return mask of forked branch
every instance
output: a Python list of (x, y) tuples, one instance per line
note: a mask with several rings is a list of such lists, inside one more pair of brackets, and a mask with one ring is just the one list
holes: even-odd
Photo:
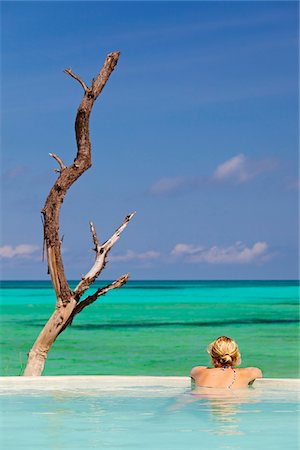
[(60, 331), (59, 334), (65, 330), (68, 326), (72, 324), (73, 321), (75, 316), (79, 313), (86, 307), (93, 303), (101, 296), (103, 296), (108, 292), (113, 289), (119, 288), (125, 284), (128, 280), (129, 278), (129, 274), (125, 274), (115, 281), (108, 285), (102, 288), (100, 288), (93, 294), (87, 297), (79, 303), (76, 305), (68, 319), (65, 323), (63, 327)]
[(98, 277), (105, 266), (106, 262), (106, 258), (108, 253), (116, 242), (119, 240), (121, 232), (125, 229), (127, 225), (134, 215), (136, 213), (132, 213), (127, 216), (123, 222), (109, 239), (100, 246), (94, 225), (91, 222), (90, 226), (95, 246), (96, 256), (94, 264), (87, 274), (83, 276), (79, 283), (73, 291), (75, 300), (78, 301), (83, 294), (95, 280)]
[(73, 317), (80, 312), (87, 306), (93, 303), (101, 296), (105, 295), (110, 290), (118, 288), (122, 286), (128, 281), (129, 275), (130, 274), (125, 274), (115, 281), (108, 285), (102, 288), (100, 288), (93, 294), (89, 296), (83, 300), (75, 307), (74, 312), (72, 315)]

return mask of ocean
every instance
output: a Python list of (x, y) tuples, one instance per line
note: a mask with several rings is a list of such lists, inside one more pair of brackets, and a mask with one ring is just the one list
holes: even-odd
[[(209, 358), (206, 349), (207, 345), (220, 335), (230, 336), (237, 341), (242, 355), (241, 367), (254, 366), (261, 368), (265, 377), (299, 377), (299, 283), (295, 281), (129, 281), (127, 285), (100, 298), (76, 317), (72, 325), (60, 335), (50, 351), (45, 366), (44, 375), (119, 375), (188, 376), (191, 368), (196, 365), (209, 365)], [(22, 375), (26, 362), (27, 354), (55, 306), (55, 296), (51, 283), (47, 281), (2, 281), (1, 286), (1, 357), (0, 372), (2, 376)], [(88, 294), (108, 282), (96, 282)]]

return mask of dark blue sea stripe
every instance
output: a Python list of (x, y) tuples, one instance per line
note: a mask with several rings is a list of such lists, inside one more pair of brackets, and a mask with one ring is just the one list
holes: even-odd
[[(248, 325), (263, 324), (267, 325), (278, 324), (286, 324), (299, 323), (299, 319), (238, 319), (236, 320), (226, 320), (204, 321), (175, 321), (153, 322), (144, 321), (146, 322), (109, 323), (93, 324), (73, 324), (72, 328), (76, 329), (91, 330), (97, 329), (134, 328), (165, 327), (179, 326), (184, 327), (194, 327), (192, 326), (201, 327), (235, 325)], [(40, 322), (30, 321), (23, 321), (24, 325), (42, 328), (44, 324)]]

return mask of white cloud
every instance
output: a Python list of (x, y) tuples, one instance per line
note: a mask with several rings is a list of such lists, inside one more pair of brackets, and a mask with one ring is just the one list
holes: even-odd
[(4, 246), (0, 247), (0, 257), (5, 258), (12, 258), (16, 257), (21, 258), (32, 256), (32, 254), (36, 252), (39, 248), (39, 247), (35, 245), (25, 244), (21, 244), (14, 247), (9, 245)]
[(250, 159), (242, 153), (240, 153), (217, 166), (212, 176), (207, 177), (203, 176), (187, 176), (163, 177), (153, 183), (149, 190), (150, 194), (158, 196), (185, 192), (191, 190), (203, 188), (212, 180), (216, 182), (223, 182), (244, 183), (256, 177), (261, 174), (272, 170), (276, 167), (277, 163), (276, 159), (267, 158), (259, 160)]
[(131, 250), (128, 250), (128, 251), (121, 255), (112, 255), (110, 256), (110, 260), (115, 261), (124, 261), (137, 260), (146, 261), (156, 259), (160, 256), (160, 253), (155, 251), (151, 250), (144, 252), (138, 253)]
[(195, 263), (202, 262), (212, 264), (235, 264), (233, 263), (241, 264), (250, 263), (256, 261), (266, 260), (266, 253), (268, 246), (266, 242), (256, 242), (252, 247), (248, 247), (241, 242), (236, 242), (234, 245), (225, 247), (219, 246), (213, 246), (207, 249), (190, 244), (177, 244), (171, 252), (171, 256), (176, 257), (183, 257), (188, 262)]
[(175, 192), (179, 190), (185, 185), (186, 181), (185, 177), (177, 176), (179, 177), (166, 177), (162, 178), (154, 183), (150, 188), (150, 193), (156, 195), (166, 194), (168, 193)]
[(241, 181), (245, 181), (247, 177), (245, 169), (246, 157), (242, 154), (240, 154), (226, 161), (217, 167), (214, 173), (214, 178), (217, 180), (225, 180), (229, 178), (236, 177)]
[(275, 168), (276, 164), (275, 160), (267, 159), (262, 160), (258, 161), (252, 161), (247, 158), (244, 154), (238, 154), (232, 158), (227, 160), (218, 166), (215, 171), (213, 175), (213, 179), (217, 181), (232, 181), (236, 182), (241, 183), (245, 182), (251, 179), (264, 172), (269, 171)]
[(203, 250), (203, 247), (199, 247), (195, 246), (192, 244), (177, 244), (171, 252), (171, 256), (190, 255), (197, 253)]

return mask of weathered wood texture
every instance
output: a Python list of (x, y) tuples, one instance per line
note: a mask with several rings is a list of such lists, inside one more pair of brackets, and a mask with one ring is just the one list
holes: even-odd
[(52, 315), (41, 332), (28, 355), (27, 365), (24, 374), (26, 376), (38, 376), (42, 373), (48, 352), (57, 337), (73, 320), (75, 316), (87, 306), (112, 289), (120, 287), (128, 281), (128, 273), (109, 285), (98, 290), (92, 295), (80, 301), (81, 297), (100, 274), (105, 265), (108, 252), (119, 238), (121, 233), (127, 225), (134, 214), (128, 215), (122, 224), (115, 232), (110, 239), (100, 246), (94, 225), (90, 223), (96, 254), (95, 264), (81, 280), (73, 291), (71, 289), (66, 278), (61, 253), (61, 242), (59, 234), (59, 221), (60, 209), (67, 191), (76, 180), (92, 165), (91, 156), (91, 145), (89, 135), (89, 120), (92, 108), (119, 60), (120, 52), (113, 52), (108, 55), (100, 72), (93, 81), (90, 89), (70, 68), (64, 71), (80, 83), (84, 90), (84, 95), (78, 109), (75, 122), (77, 154), (73, 162), (68, 168), (60, 157), (54, 154), (50, 154), (58, 163), (60, 167), (57, 171), (59, 175), (49, 193), (42, 211), (44, 222), (44, 243), (47, 255), (48, 267), (52, 282), (56, 295), (56, 308)]

